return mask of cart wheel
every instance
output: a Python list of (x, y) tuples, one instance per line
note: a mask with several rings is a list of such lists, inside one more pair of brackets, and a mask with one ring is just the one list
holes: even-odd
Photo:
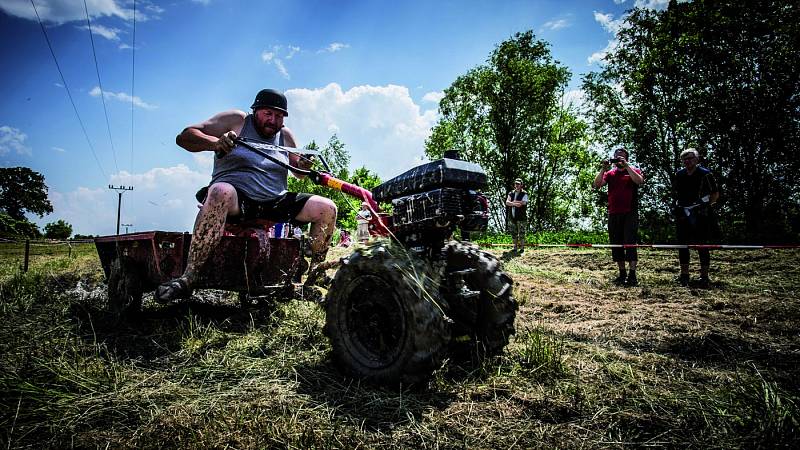
[(331, 340), (333, 360), (346, 372), (372, 382), (385, 384), (412, 383), (424, 380), (440, 367), (450, 339), (450, 329), (446, 321), (436, 285), (438, 278), (428, 263), (406, 255), (392, 255), (384, 245), (378, 244), (356, 251), (338, 270), (327, 296), (325, 332)]
[(141, 312), (143, 291), (142, 284), (142, 276), (137, 266), (133, 263), (117, 258), (112, 263), (108, 283), (108, 307), (110, 312), (117, 316), (121, 316), (132, 313)]

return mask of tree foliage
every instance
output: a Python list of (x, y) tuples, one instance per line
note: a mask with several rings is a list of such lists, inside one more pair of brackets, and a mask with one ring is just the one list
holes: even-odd
[(17, 238), (37, 238), (41, 237), (41, 233), (37, 225), (24, 218), (23, 220), (16, 220), (6, 213), (0, 212), (0, 237)]
[(10, 168), (0, 168), (0, 208), (12, 218), (18, 221), (26, 221), (25, 212), (35, 213), (40, 217), (53, 212), (53, 208), (47, 196), (48, 188), (44, 182), (44, 176), (26, 167), (12, 167)]
[[(356, 169), (351, 175), (349, 171), (350, 156), (344, 143), (340, 141), (337, 135), (333, 135), (325, 146), (320, 152), (329, 166), (331, 175), (335, 177), (367, 189), (371, 189), (380, 184), (381, 180), (376, 174), (364, 167)], [(344, 194), (326, 187), (315, 185), (308, 178), (300, 179), (290, 177), (288, 187), (290, 191), (299, 192), (306, 192), (330, 198), (336, 205), (338, 210), (337, 221), (339, 227), (349, 229), (356, 229), (355, 213), (360, 209), (360, 201)], [(313, 149), (318, 149), (316, 142), (311, 142), (306, 148)], [(318, 163), (317, 170), (324, 170)]]
[(596, 135), (607, 147), (623, 145), (633, 150), (648, 179), (642, 191), (645, 220), (655, 226), (667, 224), (671, 175), (680, 167), (678, 156), (686, 147), (696, 147), (704, 157), (706, 165), (716, 172), (723, 188), (722, 218), (729, 237), (738, 240), (784, 239), (789, 235), (796, 237), (799, 229), (800, 160), (795, 154), (800, 138), (800, 70), (796, 61), (800, 48), (800, 5), (786, 0), (734, 1), (697, 0), (689, 3), (671, 2), (666, 10), (658, 12), (646, 9), (633, 9), (618, 35), (619, 46), (607, 56), (604, 70), (584, 76), (583, 87), (591, 106), (587, 111)]
[(569, 219), (591, 204), (590, 197), (582, 195), (577, 183), (585, 176), (588, 161), (586, 127), (570, 110), (560, 105), (570, 74), (568, 70), (552, 59), (547, 43), (536, 39), (531, 31), (517, 34), (497, 46), (484, 64), (459, 77), (445, 91), (439, 106), (440, 118), (426, 144), (426, 154), (432, 158), (440, 158), (447, 149), (457, 149), (464, 159), (480, 164), (486, 170), (489, 180), (488, 192), (490, 196), (493, 222), (497, 226), (504, 222), (506, 194), (512, 189), (514, 178), (522, 178), (529, 194), (529, 223), (537, 230), (561, 229), (569, 224)]
[(67, 239), (71, 236), (73, 231), (73, 227), (68, 223), (60, 219), (56, 221), (49, 223), (45, 225), (45, 237), (49, 239)]

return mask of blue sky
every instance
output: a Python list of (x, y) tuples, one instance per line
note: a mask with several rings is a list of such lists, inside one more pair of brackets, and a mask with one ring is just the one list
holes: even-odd
[(663, 9), (666, 0), (462, 1), (284, 1), (208, 0), (136, 1), (135, 44), (133, 22), (133, 0), (86, 0), (92, 31), (91, 40), (82, 0), (34, 0), (74, 103), (76, 114), (29, 0), (0, 0), (0, 166), (26, 166), (44, 174), (55, 213), (43, 218), (30, 217), (40, 225), (63, 218), (80, 234), (112, 234), (115, 228), (117, 195), (107, 185), (134, 185), (123, 197), (122, 222), (133, 224), (133, 230), (190, 230), (198, 208), (192, 194), (211, 179), (211, 153), (191, 154), (174, 145), (175, 134), (223, 109), (247, 109), (258, 89), (270, 87), (286, 91), (290, 113), (286, 121), (302, 145), (314, 140), (323, 145), (334, 132), (348, 146), (354, 168), (365, 165), (386, 180), (424, 160), (424, 143), (437, 119), (437, 104), (443, 90), (459, 76), (485, 61), (494, 46), (518, 32), (529, 30), (550, 43), (553, 56), (574, 74), (566, 100), (580, 99), (579, 76), (599, 67), (602, 52), (614, 43), (614, 31), (627, 10), (636, 5)]

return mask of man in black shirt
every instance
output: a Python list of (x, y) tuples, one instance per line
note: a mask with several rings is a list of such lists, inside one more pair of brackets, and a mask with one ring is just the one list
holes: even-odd
[(527, 215), (526, 211), (528, 202), (528, 195), (523, 189), (522, 179), (517, 178), (514, 183), (514, 189), (508, 195), (505, 203), (507, 210), (508, 227), (511, 234), (514, 247), (512, 252), (522, 254), (524, 251), (527, 227)]
[[(718, 238), (716, 231), (717, 227), (715, 214), (711, 207), (719, 200), (719, 190), (715, 179), (710, 170), (699, 165), (699, 154), (697, 150), (690, 148), (681, 153), (680, 157), (684, 167), (675, 174), (673, 185), (675, 204), (676, 225), (677, 239), (679, 244), (708, 244)], [(698, 248), (698, 254), (700, 261), (700, 278), (699, 282), (701, 287), (708, 287), (710, 283), (709, 277), (710, 253), (707, 248)], [(689, 267), (690, 257), (689, 248), (679, 250), (680, 274), (678, 278), (679, 283), (684, 286), (689, 284)]]

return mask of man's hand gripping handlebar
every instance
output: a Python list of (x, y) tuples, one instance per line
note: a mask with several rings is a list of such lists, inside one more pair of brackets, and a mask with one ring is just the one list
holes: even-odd
[[(330, 173), (317, 171), (313, 169), (304, 169), (293, 166), (269, 154), (268, 151), (289, 152), (307, 156), (318, 156), (325, 167), (329, 170), (327, 164), (318, 151), (278, 146), (257, 140), (241, 137), (235, 137), (234, 143), (256, 153), (296, 174), (307, 176), (315, 184), (327, 187), (342, 192), (355, 198), (368, 203), (372, 218), (370, 222), (379, 234), (386, 234), (390, 233), (380, 212), (380, 207), (373, 198), (371, 191), (334, 177)], [(224, 157), (224, 155), (217, 154), (217, 157)]]

